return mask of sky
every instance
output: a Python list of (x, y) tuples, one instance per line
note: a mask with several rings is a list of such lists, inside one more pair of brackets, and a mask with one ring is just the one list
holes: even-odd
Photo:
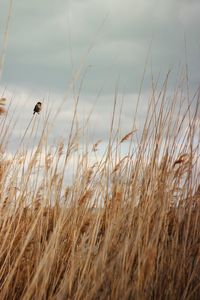
[(200, 16), (200, 0), (75, 0), (60, 0), (54, 1), (42, 0), (26, 1), (28, 0), (13, 1), (6, 44), (4, 40), (10, 0), (0, 0), (0, 52), (2, 57), (4, 46), (6, 46), (5, 56), (0, 84), (0, 90), (2, 94), (6, 86), (6, 97), (12, 99), (19, 120), (13, 132), (12, 147), (23, 133), (23, 129), (31, 117), (34, 104), (41, 99), (47, 107), (47, 102), (55, 111), (59, 102), (65, 101), (58, 119), (55, 125), (52, 135), (59, 136), (64, 132), (68, 132), (73, 115), (73, 103), (81, 85), (80, 100), (78, 112), (82, 121), (86, 120), (89, 112), (94, 107), (90, 122), (91, 130), (90, 137), (93, 143), (100, 138), (106, 141), (116, 88), (119, 102), (123, 100), (124, 104), (122, 116), (122, 132), (129, 133), (145, 67), (145, 76), (141, 93), (141, 103), (138, 113), (138, 128), (146, 112), (151, 86), (151, 76), (161, 84), (170, 68), (171, 71), (168, 89), (172, 93), (179, 76), (183, 76), (187, 61), (190, 91), (192, 95), (198, 87), (200, 75)]

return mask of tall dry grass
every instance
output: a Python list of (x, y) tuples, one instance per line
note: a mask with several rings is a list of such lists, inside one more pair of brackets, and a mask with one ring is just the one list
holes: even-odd
[[(159, 299), (199, 299), (200, 291), (200, 209), (199, 154), (199, 93), (189, 103), (179, 98), (180, 90), (176, 90), (169, 105), (167, 95), (167, 86), (165, 81), (159, 93), (154, 90), (150, 98), (148, 112), (143, 130), (139, 132), (134, 127), (126, 134), (120, 137), (120, 121), (115, 132), (116, 111), (114, 106), (108, 147), (101, 159), (90, 164), (90, 157), (96, 155), (102, 141), (97, 141), (91, 148), (87, 145), (82, 153), (77, 144), (77, 132), (72, 125), (68, 143), (59, 143), (55, 151), (50, 151), (46, 144), (48, 132), (46, 122), (36, 149), (28, 160), (28, 152), (18, 150), (13, 158), (8, 158), (2, 150), (0, 164), (0, 299)], [(71, 158), (74, 154), (78, 158), (73, 183), (67, 186), (64, 176)], [(5, 136), (9, 131), (2, 116), (1, 150), (4, 149)], [(123, 143), (127, 144), (127, 156), (120, 155)], [(40, 172), (42, 159), (44, 162), (42, 176)]]

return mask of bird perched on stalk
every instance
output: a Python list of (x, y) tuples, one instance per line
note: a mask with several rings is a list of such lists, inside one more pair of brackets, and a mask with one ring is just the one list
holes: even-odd
[(33, 116), (36, 112), (37, 113), (39, 114), (42, 108), (42, 103), (41, 102), (37, 102), (37, 103), (34, 108), (33, 112)]

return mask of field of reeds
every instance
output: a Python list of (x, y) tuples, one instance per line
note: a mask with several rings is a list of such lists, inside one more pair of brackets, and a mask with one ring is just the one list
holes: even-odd
[[(0, 148), (1, 152), (0, 165), (0, 299), (56, 299), (60, 300), (73, 299), (200, 299), (200, 190), (199, 147), (200, 143), (199, 102), (199, 89), (191, 99), (183, 97), (181, 90), (177, 87), (173, 95), (167, 97), (167, 85), (166, 80), (159, 92), (153, 91), (149, 98), (148, 112), (142, 128), (136, 128), (137, 110), (130, 131), (120, 137), (120, 122), (114, 127), (115, 122), (120, 119), (116, 114), (116, 98), (114, 102), (110, 130), (106, 149), (95, 162), (101, 144), (100, 140), (91, 146), (77, 147), (78, 139), (74, 116), (67, 141), (59, 142), (53, 150), (47, 146), (48, 124), (48, 116), (35, 149), (28, 156), (28, 149), (22, 148), (24, 139), (30, 132), (29, 128), (25, 128), (19, 147), (12, 156), (6, 154), (7, 137), (11, 138), (10, 131), (9, 108), (4, 106), (4, 98), (0, 104)], [(76, 166), (72, 182), (68, 183), (65, 179), (67, 168), (75, 156)], [(123, 155), (121, 149), (125, 145), (127, 152)]]

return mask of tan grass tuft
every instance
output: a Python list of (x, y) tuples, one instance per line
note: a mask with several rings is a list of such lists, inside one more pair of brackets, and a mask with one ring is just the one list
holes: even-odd
[(103, 141), (99, 140), (93, 145), (92, 150), (94, 152), (96, 152), (98, 149), (99, 144)]
[(132, 131), (125, 135), (120, 141), (120, 143), (122, 143), (128, 140), (137, 130), (136, 129)]

